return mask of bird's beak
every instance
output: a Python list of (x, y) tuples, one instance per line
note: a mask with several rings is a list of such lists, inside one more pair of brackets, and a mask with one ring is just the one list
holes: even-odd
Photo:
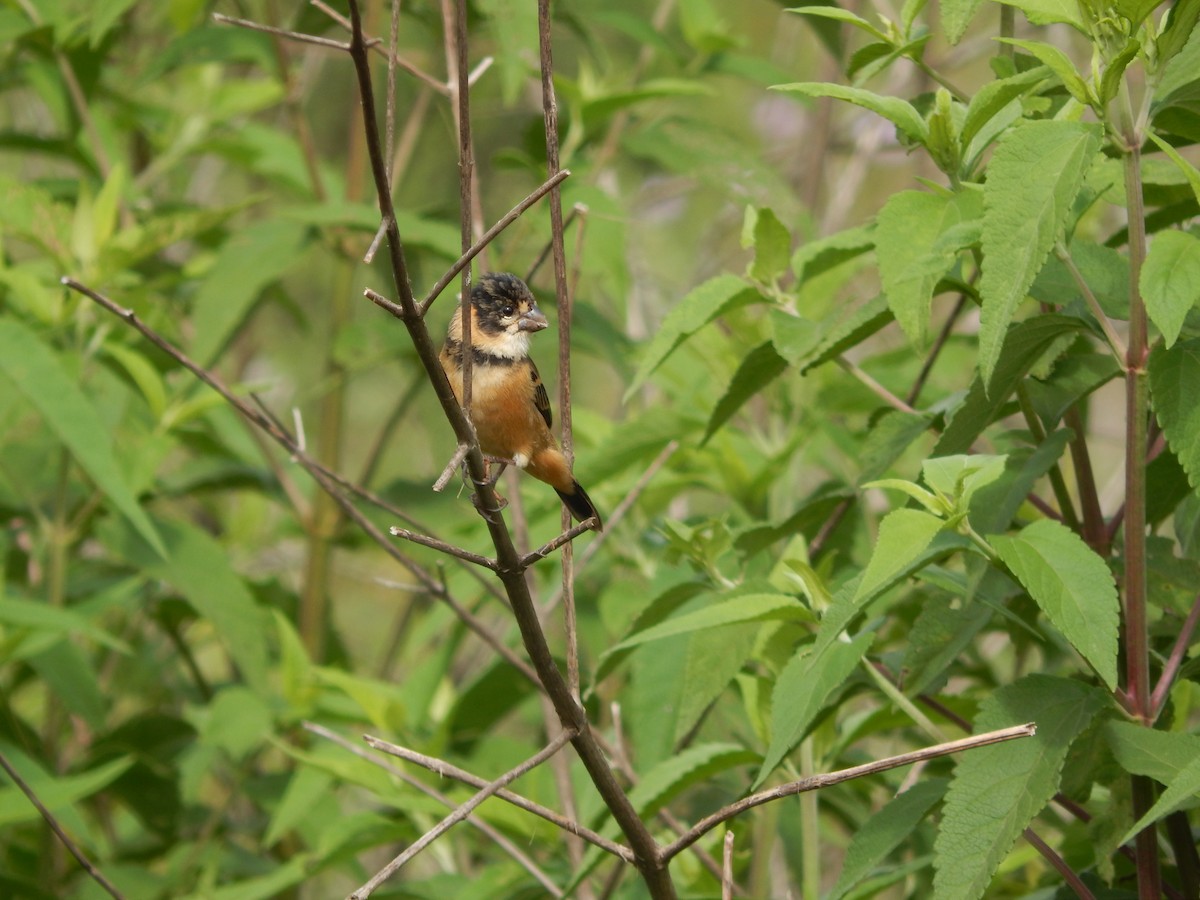
[(518, 320), (518, 330), (526, 332), (536, 332), (548, 327), (548, 321), (535, 303), (528, 311), (522, 314)]

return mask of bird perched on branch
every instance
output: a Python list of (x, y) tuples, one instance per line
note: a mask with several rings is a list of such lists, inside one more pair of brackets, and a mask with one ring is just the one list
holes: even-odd
[[(506, 273), (485, 273), (472, 288), (470, 306), (471, 315), (472, 387), (471, 416), (482, 452), (503, 462), (510, 462), (554, 488), (574, 518), (581, 522), (594, 516), (600, 529), (600, 516), (583, 487), (573, 478), (570, 466), (551, 430), (552, 418), (548, 395), (529, 352), (529, 336), (549, 326), (526, 283), (514, 275)], [(463, 333), (460, 306), (454, 314), (439, 358), (458, 401), (463, 402)]]

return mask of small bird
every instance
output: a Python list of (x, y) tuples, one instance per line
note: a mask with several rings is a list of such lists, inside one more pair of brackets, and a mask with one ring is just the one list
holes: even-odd
[[(493, 458), (508, 461), (554, 488), (574, 518), (581, 521), (595, 516), (598, 531), (601, 527), (599, 513), (584, 489), (573, 477), (570, 466), (551, 430), (552, 416), (548, 395), (529, 352), (529, 335), (549, 326), (528, 286), (520, 278), (508, 273), (490, 273), (482, 275), (471, 290), (472, 417), (482, 451)], [(439, 358), (458, 401), (463, 402), (463, 354), (461, 305), (454, 314)]]

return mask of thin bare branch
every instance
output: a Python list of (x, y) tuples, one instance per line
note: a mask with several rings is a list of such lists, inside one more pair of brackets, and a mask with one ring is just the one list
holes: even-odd
[(754, 794), (727, 806), (700, 821), (685, 834), (661, 850), (663, 860), (668, 861), (720, 824), (752, 808), (772, 801), (923, 761), (1010, 740), (1034, 736), (1037, 726), (1029, 723), (948, 742), (830, 773), (816, 775)]
[(393, 535), (423, 546), (431, 548), (463, 560), (492, 570), (496, 570), (496, 564), (494, 560), (450, 544), (444, 541), (394, 526), (388, 530)]
[(555, 174), (528, 195), (499, 220), (448, 269), (437, 281), (419, 307), (419, 313), (423, 316), (449, 284), (489, 243), (533, 205), (570, 175), (570, 171), (564, 169)]
[(855, 378), (888, 405), (904, 412), (916, 414), (916, 410), (910, 405), (892, 393), (862, 369), (844, 356), (838, 356), (834, 360), (840, 367)]
[(435, 492), (443, 492), (453, 477), (454, 473), (459, 469), (463, 461), (470, 449), (470, 445), (466, 444), (460, 444), (456, 449), (456, 451), (433, 486)]
[(522, 567), (527, 567), (546, 557), (560, 547), (572, 541), (580, 535), (594, 528), (599, 523), (594, 516), (582, 522), (578, 523), (537, 549), (523, 556), (520, 561)]
[(348, 43), (271, 26), (244, 19), (232, 17), (219, 13), (213, 13), (213, 20), (220, 24), (225, 24), (266, 33), (286, 39), (337, 50), (347, 53), (351, 47)]
[[(550, 255), (553, 242), (552, 240), (547, 242), (524, 275), (524, 279), (527, 283), (531, 282), (538, 271)], [(578, 216), (586, 210), (585, 204), (576, 204), (564, 219), (563, 224), (564, 234)]]
[[(306, 721), (301, 724), (309, 732), (332, 742), (345, 750), (379, 768), (449, 808), (454, 808), (455, 804), (451, 799), (398, 767), (379, 759), (360, 746), (316, 723)], [(564, 897), (563, 891), (539, 866), (505, 836), (485, 821), (473, 815), (465, 820), (484, 834), (525, 869), (555, 897)]]
[(569, 731), (564, 731), (541, 751), (488, 784), (467, 801), (460, 805), (449, 815), (384, 867), (361, 887), (349, 895), (351, 900), (364, 900), (408, 862), (449, 829), (469, 816), (474, 809), (507, 785), (539, 765), (562, 749), (575, 735)]
[[(508, 790), (497, 791), (496, 796), (515, 806), (540, 817), (569, 833), (578, 836), (630, 864), (634, 861), (632, 850), (601, 835), (576, 822)], [(486, 786), (487, 781), (445, 761), (366, 735), (364, 739), (368, 745), (375, 749), (421, 766), (442, 776), (476, 787)]]
[[(444, 95), (449, 93), (447, 85), (409, 62), (402, 57), (397, 56), (395, 62), (396, 66)], [(348, 31), (353, 31), (352, 21), (321, 0), (310, 0), (310, 4), (319, 10)], [(372, 49), (381, 54), (386, 55), (387, 51), (382, 41), (375, 39), (364, 39), (364, 46), (368, 49)]]
[(66, 833), (54, 815), (40, 800), (36, 793), (11, 764), (6, 755), (0, 752), (0, 765), (20, 791), (24, 794), (65, 847), (89, 876), (106, 892), (116, 900), (124, 900), (124, 895), (114, 886)]
[(1152, 719), (1156, 719), (1160, 714), (1191, 642), (1192, 636), (1200, 620), (1200, 595), (1197, 595), (1181, 630), (1175, 641), (1170, 655), (1151, 696)]

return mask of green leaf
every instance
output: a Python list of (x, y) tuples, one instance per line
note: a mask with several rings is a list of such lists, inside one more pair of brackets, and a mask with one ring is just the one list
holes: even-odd
[(1171, 449), (1187, 474), (1189, 483), (1194, 490), (1200, 490), (1200, 406), (1194, 401), (1200, 390), (1200, 338), (1193, 338), (1177, 343), (1169, 349), (1157, 345), (1150, 355), (1148, 367), (1154, 410)]
[(834, 640), (819, 650), (807, 649), (792, 657), (779, 676), (772, 695), (771, 740), (754, 784), (755, 789), (761, 785), (782, 760), (803, 738), (821, 711), (846, 682), (870, 647), (874, 636), (873, 632), (865, 631), (850, 641)]
[(892, 122), (907, 139), (915, 144), (924, 144), (928, 135), (926, 124), (918, 111), (910, 103), (897, 97), (879, 95), (864, 89), (823, 82), (799, 82), (782, 85), (773, 85), (771, 89), (813, 97), (829, 97), (852, 103), (876, 113)]
[(745, 356), (727, 388), (714, 409), (700, 443), (701, 447), (750, 399), (762, 390), (787, 369), (788, 363), (776, 350), (772, 342), (767, 341), (752, 350)]
[(1073, 26), (1083, 34), (1087, 35), (1087, 28), (1081, 17), (1077, 0), (1001, 0), (1001, 2), (1014, 6), (1022, 10), (1031, 23), (1038, 25), (1047, 25), (1059, 23)]
[(766, 207), (757, 210), (753, 231), (753, 247), (755, 251), (755, 258), (750, 268), (751, 277), (770, 284), (784, 274), (788, 267), (791, 251), (791, 235), (772, 210)]
[(669, 312), (646, 349), (638, 369), (623, 399), (627, 402), (646, 380), (685, 339), (722, 314), (760, 299), (759, 294), (741, 279), (729, 273), (710, 280), (691, 291)]
[(935, 778), (920, 781), (896, 796), (855, 831), (845, 856), (841, 873), (827, 900), (838, 900), (866, 879), (898, 847), (908, 839), (933, 806), (942, 798), (948, 787), (948, 780)]
[(235, 761), (239, 762), (264, 745), (272, 732), (272, 717), (270, 708), (264, 698), (244, 686), (235, 684), (223, 687), (197, 717), (201, 720), (199, 730), (206, 743), (222, 749)]
[(951, 195), (912, 191), (902, 191), (892, 195), (878, 215), (875, 237), (880, 276), (889, 307), (914, 348), (919, 351), (926, 347), (934, 288), (954, 265), (959, 247), (942, 245), (941, 239), (950, 228), (969, 218), (978, 218), (981, 213), (979, 193), (972, 191)]
[(942, 822), (935, 843), (934, 900), (974, 900), (983, 895), (995, 871), (1021, 833), (1056, 793), (1069, 747), (1109, 701), (1103, 692), (1075, 681), (1032, 674), (1011, 685), (1003, 686), (985, 699), (974, 724), (977, 733), (1033, 721), (1038, 726), (1036, 736), (972, 750), (961, 755), (944, 804)]
[(66, 711), (81, 718), (95, 731), (104, 727), (109, 708), (109, 699), (101, 688), (99, 677), (89, 657), (75, 644), (68, 640), (60, 640), (41, 652), (30, 656), (28, 662), (53, 693)]
[(1050, 69), (1058, 78), (1076, 101), (1085, 106), (1091, 104), (1092, 98), (1087, 84), (1078, 73), (1070, 57), (1055, 45), (1038, 41), (1009, 38), (1000, 38), (1001, 42), (1016, 46), (1028, 52)]
[(1004, 473), (1007, 456), (1000, 455), (971, 454), (929, 458), (922, 465), (922, 474), (925, 481), (943, 495), (955, 499), (955, 512), (965, 512), (975, 492), (998, 480)]
[(54, 634), (83, 637), (122, 654), (133, 652), (128, 644), (97, 625), (79, 612), (49, 605), (44, 602), (37, 602), (0, 595), (0, 623), (13, 627), (43, 630)]
[(726, 743), (702, 744), (687, 748), (658, 764), (643, 775), (638, 783), (629, 793), (629, 800), (643, 818), (653, 815), (690, 786), (709, 781), (718, 773), (759, 761), (759, 755), (738, 744)]
[(982, 132), (985, 126), (1001, 113), (1005, 108), (1028, 92), (1047, 77), (1047, 70), (1041, 67), (1034, 67), (1018, 74), (991, 82), (979, 89), (970, 99), (960, 132), (960, 140), (966, 152), (977, 135)]
[(118, 464), (108, 426), (58, 356), (32, 331), (14, 318), (0, 320), (0, 370), (31, 403), (84, 471), (158, 554), (165, 554), (162, 539), (140, 506)]
[(145, 575), (165, 582), (179, 592), (208, 621), (251, 687), (265, 694), (269, 690), (267, 636), (270, 631), (269, 619), (258, 605), (243, 580), (231, 568), (228, 550), (199, 528), (180, 521), (158, 523), (166, 549), (165, 558), (155, 555), (136, 535), (121, 527), (102, 527), (100, 536), (109, 551), (140, 569)]
[(866, 225), (847, 229), (817, 240), (800, 244), (792, 258), (792, 267), (798, 282), (802, 284), (831, 270), (844, 263), (863, 255), (873, 247), (874, 225)]
[(217, 254), (207, 275), (200, 284), (193, 304), (193, 321), (195, 337), (190, 349), (191, 356), (203, 365), (210, 364), (266, 287), (280, 278), (302, 255), (307, 245), (308, 229), (300, 223), (283, 219), (271, 219), (241, 228), (232, 234)]
[(1186, 231), (1168, 230), (1155, 235), (1140, 273), (1139, 286), (1144, 298), (1147, 314), (1162, 333), (1167, 347), (1171, 347), (1177, 340), (1187, 314), (1200, 303), (1200, 239)]
[(753, 593), (740, 595), (667, 620), (651, 626), (630, 636), (611, 648), (606, 655), (646, 643), (696, 631), (743, 623), (773, 620), (792, 621), (813, 621), (812, 613), (793, 596), (784, 594)]
[[(103, 790), (128, 770), (136, 762), (132, 756), (123, 756), (79, 774), (52, 776), (30, 764), (19, 764), (23, 756), (8, 745), (2, 748), (21, 776), (35, 792), (43, 805), (53, 813), (57, 813)], [(15, 786), (0, 788), (0, 828), (25, 822), (40, 821), (40, 816), (23, 792)]]
[(688, 636), (682, 675), (683, 690), (675, 704), (674, 729), (671, 745), (679, 747), (754, 654), (755, 647), (763, 628), (757, 621), (693, 632)]
[(947, 40), (952, 45), (957, 45), (961, 39), (983, 0), (941, 0), (938, 5), (943, 29)]
[(1139, 832), (1165, 817), (1178, 810), (1195, 804), (1200, 793), (1200, 756), (1196, 756), (1168, 783), (1155, 804), (1126, 834), (1121, 840), (1122, 845), (1131, 841)]
[(1014, 129), (1000, 141), (988, 168), (988, 177), (984, 187), (983, 256), (980, 290), (983, 304), (980, 331), (980, 371), (985, 381), (990, 380), (999, 360), (1004, 337), (1015, 312), (1056, 241), (1063, 236), (1075, 198), (1101, 143), (1098, 127), (1067, 121), (1039, 120)]
[(994, 419), (1019, 382), (1052, 344), (1069, 332), (1082, 330), (1083, 324), (1079, 319), (1056, 315), (1041, 315), (1012, 325), (1003, 344), (1003, 352), (987, 387), (980, 376), (974, 379), (963, 402), (955, 410), (933, 452), (933, 456), (946, 456), (967, 452), (974, 441)]
[(311, 823), (311, 813), (316, 804), (333, 792), (335, 784), (333, 776), (327, 772), (310, 766), (299, 766), (292, 771), (283, 795), (274, 811), (263, 839), (263, 847), (271, 848), (293, 830)]
[(891, 582), (900, 572), (905, 572), (914, 560), (918, 559), (945, 524), (944, 520), (930, 513), (913, 509), (897, 509), (887, 514), (880, 524), (878, 539), (854, 596), (855, 603), (869, 595), (882, 585)]
[(987, 538), (1000, 557), (1055, 626), (1089, 663), (1111, 690), (1117, 687), (1117, 667), (1119, 604), (1115, 583), (1107, 565), (1077, 534), (1057, 521), (1044, 519), (1027, 526), (1015, 536), (994, 535)]
[(802, 15), (825, 18), (849, 24), (871, 35), (881, 41), (890, 42), (888, 36), (871, 23), (852, 12), (835, 6), (806, 6), (791, 8), (786, 11)]
[(860, 472), (859, 484), (878, 479), (900, 456), (910, 445), (928, 431), (933, 419), (932, 415), (889, 409), (877, 419), (869, 432), (858, 456)]
[[(1196, 50), (1200, 53), (1200, 41), (1190, 41), (1196, 37), (1195, 27), (1200, 15), (1200, 3), (1186, 0), (1171, 5), (1169, 13), (1171, 19), (1156, 40), (1156, 49), (1160, 67), (1165, 66), (1190, 43), (1194, 43)], [(1175, 67), (1171, 66), (1167, 71), (1173, 75)], [(1195, 71), (1193, 66), (1188, 72)]]
[(834, 324), (815, 347), (802, 360), (789, 360), (795, 365), (801, 365), (801, 374), (806, 374), (811, 370), (839, 356), (847, 350), (861, 343), (891, 322), (894, 317), (883, 295), (879, 295), (856, 309), (844, 319)]
[(1119, 764), (1129, 773), (1147, 776), (1163, 784), (1169, 783), (1179, 776), (1184, 769), (1200, 756), (1200, 737), (1193, 734), (1161, 731), (1127, 722), (1112, 721), (1105, 724), (1102, 733)]
[(1178, 152), (1175, 148), (1152, 132), (1149, 132), (1149, 137), (1175, 164), (1184, 174), (1195, 196), (1198, 203), (1200, 203), (1200, 171), (1189, 161)]

